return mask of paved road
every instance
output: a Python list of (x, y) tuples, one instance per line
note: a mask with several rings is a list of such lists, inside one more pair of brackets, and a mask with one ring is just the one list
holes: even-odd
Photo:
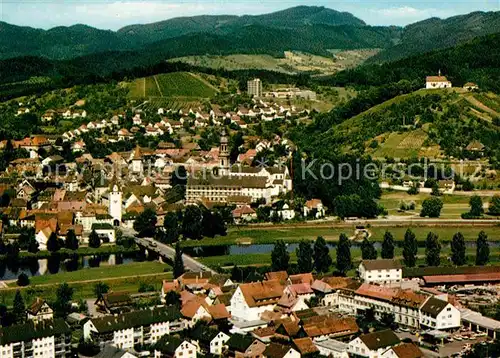
[[(154, 240), (151, 238), (135, 238), (136, 242), (150, 250), (154, 251), (158, 253), (162, 256), (168, 257), (169, 259), (174, 260), (175, 254), (175, 250), (171, 247), (167, 245)], [(191, 271), (197, 272), (202, 271), (208, 271), (213, 273), (217, 273), (205, 265), (197, 261), (191, 257), (186, 254), (183, 254), (183, 260), (185, 268)]]

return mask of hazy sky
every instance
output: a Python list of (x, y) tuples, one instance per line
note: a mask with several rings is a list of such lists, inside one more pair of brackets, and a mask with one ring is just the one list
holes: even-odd
[(207, 14), (261, 14), (279, 10), (298, 5), (313, 5), (324, 6), (341, 11), (348, 11), (372, 25), (403, 25), (431, 17), (447, 17), (479, 10), (486, 11), (500, 11), (500, 0), (457, 0), (453, 1), (409, 0), (271, 0), (264, 1), (256, 0), (151, 0), (0, 0), (0, 21), (21, 25), (44, 28), (81, 23), (100, 28), (115, 30), (129, 24), (154, 22), (174, 17)]

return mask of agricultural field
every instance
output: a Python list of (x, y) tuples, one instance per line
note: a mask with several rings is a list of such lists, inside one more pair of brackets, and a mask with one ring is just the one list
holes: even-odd
[[(394, 216), (403, 216), (414, 215), (418, 216), (421, 210), (422, 203), (425, 199), (430, 197), (430, 194), (420, 193), (416, 195), (409, 195), (407, 192), (395, 191), (393, 192), (384, 192), (378, 203), (382, 205), (388, 210), (389, 215)], [(462, 213), (469, 211), (469, 203), (470, 197), (466, 196), (450, 195), (444, 195), (439, 198), (443, 201), (443, 208), (440, 217), (446, 219), (460, 219)], [(403, 213), (399, 212), (399, 210), (401, 203), (407, 203), (405, 204), (415, 203), (416, 207), (414, 211)]]
[(209, 98), (213, 96), (217, 93), (218, 89), (198, 75), (186, 72), (178, 72), (174, 73), (161, 74), (149, 77), (136, 79), (132, 83), (128, 84), (130, 90), (129, 97), (136, 98), (178, 98), (188, 101), (196, 99)]
[(198, 56), (189, 56), (171, 59), (170, 62), (182, 62), (197, 66), (213, 68), (219, 69), (222, 68), (230, 70), (251, 69), (260, 69), (283, 72), (292, 74), (303, 72), (307, 72), (319, 75), (330, 75), (347, 68), (351, 68), (361, 64), (368, 58), (376, 54), (380, 50), (375, 49), (345, 50), (331, 50), (332, 57), (325, 57), (297, 51), (285, 51), (283, 58), (277, 58), (269, 55), (239, 54), (223, 56), (210, 55)]
[[(368, 148), (368, 150), (373, 157), (378, 158), (390, 157), (399, 158), (424, 157), (431, 158), (439, 156), (440, 152), (439, 146), (424, 147), (424, 144), (428, 136), (424, 130), (420, 129), (414, 131), (404, 132), (393, 132), (384, 134), (373, 139), (379, 142), (378, 147), (374, 149)], [(371, 141), (366, 145), (370, 146)]]
[(202, 103), (201, 101), (193, 100), (186, 100), (173, 98), (161, 97), (155, 97), (149, 99), (147, 103), (142, 106), (143, 109), (147, 109), (155, 111), (159, 108), (165, 108), (174, 110), (194, 108), (199, 107)]

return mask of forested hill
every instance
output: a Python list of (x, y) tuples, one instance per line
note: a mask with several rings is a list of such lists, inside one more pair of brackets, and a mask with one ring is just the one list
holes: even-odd
[(235, 29), (250, 25), (254, 25), (285, 29), (294, 29), (308, 25), (321, 25), (336, 26), (343, 25), (362, 26), (366, 25), (362, 20), (346, 12), (340, 12), (323, 7), (311, 6), (299, 6), (267, 14), (252, 16), (247, 15), (243, 16), (231, 16), (225, 15), (184, 17), (171, 19), (150, 24), (140, 25), (131, 25), (118, 30), (118, 33), (130, 36), (149, 43), (193, 33), (208, 32), (222, 34), (231, 32)]
[(400, 43), (396, 45), (386, 49), (367, 61), (372, 63), (398, 60), (413, 55), (430, 51), (454, 46), (478, 37), (494, 33), (500, 32), (500, 12), (474, 12), (464, 15), (456, 16), (445, 19), (432, 18), (406, 26), (403, 30)]
[(451, 80), (454, 86), (462, 86), (467, 82), (476, 82), (481, 88), (500, 93), (500, 33), (477, 38), (464, 44), (455, 47), (423, 54), (381, 65), (365, 65), (354, 69), (341, 72), (332, 77), (324, 79), (324, 83), (334, 85), (380, 86), (385, 84), (402, 80), (418, 81), (423, 88), (426, 76), (436, 74), (439, 70)]
[[(314, 45), (310, 49), (323, 54), (330, 48), (347, 48), (351, 49), (363, 47), (373, 48), (390, 46), (399, 36), (400, 28), (382, 28), (366, 26), (364, 22), (351, 14), (320, 7), (299, 6), (278, 12), (256, 16), (203, 16), (176, 18), (151, 24), (126, 26), (117, 32), (97, 29), (86, 25), (62, 26), (47, 30), (11, 25), (0, 21), (0, 59), (24, 56), (39, 56), (62, 60), (102, 52), (120, 50), (141, 50), (152, 44), (171, 39), (177, 39), (176, 43), (189, 40), (186, 36), (196, 34), (209, 40), (213, 34), (228, 46), (215, 48), (214, 52), (231, 52), (234, 39), (246, 40), (250, 34), (253, 39), (252, 44), (241, 49), (241, 43), (237, 50), (267, 53), (274, 53), (279, 38), (279, 48), (281, 52), (292, 49), (308, 49), (303, 45), (313, 40)], [(198, 50), (194, 45), (189, 53), (202, 54), (211, 53), (209, 47), (204, 46)], [(337, 42), (327, 41), (323, 47), (319, 46), (321, 37), (332, 38)], [(269, 42), (273, 43), (269, 51), (265, 44)], [(267, 36), (274, 31), (277, 38)], [(298, 48), (293, 47), (299, 42)]]
[[(392, 26), (369, 26), (351, 14), (322, 7), (299, 6), (277, 12), (255, 16), (201, 16), (177, 18), (150, 24), (127, 26), (117, 31), (103, 30), (80, 24), (67, 27), (62, 26), (46, 30), (17, 26), (0, 21), (0, 60), (25, 56), (37, 56), (57, 60), (65, 60), (97, 54), (103, 57), (114, 51), (136, 51), (135, 56), (148, 56), (152, 47), (157, 52), (152, 55), (161, 55), (167, 58), (191, 55), (251, 53), (283, 56), (283, 52), (293, 50), (308, 52), (319, 55), (330, 56), (330, 49), (344, 49), (381, 48), (381, 52), (370, 61), (376, 62), (399, 59), (408, 56), (452, 46), (476, 37), (500, 31), (500, 12), (476, 12), (443, 20), (434, 18), (416, 23), (403, 28)], [(126, 53), (119, 61), (127, 65)], [(195, 45), (190, 46), (190, 40), (196, 40)]]

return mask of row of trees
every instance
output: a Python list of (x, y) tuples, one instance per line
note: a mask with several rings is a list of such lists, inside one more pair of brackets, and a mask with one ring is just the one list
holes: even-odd
[[(323, 237), (319, 236), (312, 247), (309, 242), (302, 240), (296, 250), (297, 260), (297, 265), (300, 272), (310, 272), (314, 270), (317, 272), (328, 272), (332, 263), (332, 259), (329, 253), (329, 249), (327, 244)], [(287, 270), (289, 267), (290, 255), (287, 249), (287, 246), (283, 240), (279, 240), (276, 244), (271, 254), (272, 268), (275, 271)]]
[[(439, 266), (441, 262), (441, 251), (442, 247), (438, 237), (435, 233), (430, 232), (427, 236), (425, 242), (425, 261), (428, 266)], [(415, 235), (409, 228), (405, 234), (403, 244), (403, 261), (406, 267), (415, 267), (418, 255), (418, 243)], [(453, 236), (451, 243), (451, 254), (450, 259), (453, 264), (459, 266), (467, 264), (465, 237), (459, 232)], [(478, 236), (476, 243), (476, 265), (484, 265), (488, 263), (489, 259), (489, 246), (486, 233), (482, 230)], [(386, 259), (390, 259), (394, 258), (394, 240), (391, 232), (385, 232), (381, 253), (382, 258)], [(377, 259), (377, 252), (372, 242), (367, 239), (362, 242), (361, 250), (363, 259)]]
[[(297, 262), (297, 271), (302, 272), (310, 272), (314, 271), (324, 273), (329, 271), (333, 262), (326, 242), (323, 237), (318, 237), (312, 246), (310, 242), (302, 240), (296, 250)], [(336, 249), (336, 268), (338, 272), (344, 274), (354, 267), (351, 252), (351, 242), (345, 234), (341, 234)], [(289, 270), (290, 264), (290, 253), (284, 240), (279, 240), (275, 245), (271, 255), (271, 267), (273, 271)], [(416, 267), (418, 255), (418, 244), (415, 234), (409, 228), (404, 235), (403, 248), (403, 261), (406, 267)], [(425, 261), (428, 266), (439, 266), (441, 262), (441, 251), (442, 247), (438, 237), (435, 233), (430, 232), (427, 236), (425, 242)], [(451, 243), (451, 262), (458, 266), (465, 265), (467, 261), (465, 240), (463, 234), (459, 232), (453, 236)], [(484, 231), (480, 231), (476, 243), (476, 254), (475, 261), (476, 265), (484, 265), (488, 263), (490, 253), (487, 235)], [(381, 255), (382, 259), (393, 259), (395, 255), (395, 243), (393, 235), (387, 231), (382, 242)], [(369, 260), (377, 259), (378, 255), (373, 243), (366, 237), (361, 244), (362, 260)]]
[[(443, 201), (436, 196), (428, 198), (423, 201), (420, 216), (425, 217), (437, 218), (441, 215), (441, 211), (443, 207)], [(483, 199), (479, 196), (475, 195), (470, 198), (469, 203), (470, 207), (469, 212), (462, 214), (462, 218), (467, 219), (472, 219), (481, 218), (485, 212), (483, 206)], [(491, 198), (489, 205), (488, 214), (495, 216), (500, 216), (500, 195), (496, 195)]]
[(199, 240), (205, 237), (214, 237), (217, 235), (225, 236), (227, 228), (226, 224), (232, 220), (231, 211), (223, 209), (211, 211), (203, 207), (192, 205), (186, 207), (184, 211), (168, 212), (165, 216), (163, 230), (157, 230), (156, 226), (157, 222), (157, 217), (155, 211), (151, 209), (147, 209), (137, 217), (134, 223), (134, 228), (140, 237), (154, 237), (160, 241), (169, 244), (177, 242), (181, 236), (186, 239)]

